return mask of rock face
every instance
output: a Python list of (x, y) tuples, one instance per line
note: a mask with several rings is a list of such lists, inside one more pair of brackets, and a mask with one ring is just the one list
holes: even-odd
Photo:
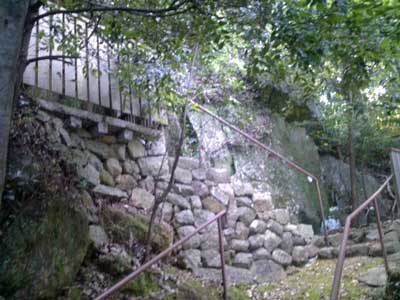
[[(222, 219), (224, 249), (234, 282), (262, 281), (264, 277), (274, 279), (281, 278), (284, 269), (293, 264), (301, 265), (316, 253), (308, 250), (314, 234), (311, 225), (297, 224), (299, 215), (306, 220), (311, 220), (313, 214), (302, 216), (302, 211), (310, 208), (306, 202), (304, 194), (310, 198), (308, 182), (300, 188), (298, 174), (287, 173), (286, 167), (279, 168), (276, 159), (267, 156), (258, 152), (253, 148), (247, 148), (240, 139), (233, 141), (242, 147), (222, 148), (217, 157), (200, 165), (198, 158), (180, 157), (171, 191), (157, 212), (157, 216), (162, 222), (154, 228), (153, 249), (160, 252), (172, 243), (192, 233), (224, 209), (228, 214)], [(91, 225), (88, 230), (92, 248), (96, 253), (99, 267), (114, 274), (121, 274), (128, 270), (132, 257), (132, 239), (144, 241), (148, 226), (148, 219), (140, 214), (148, 212), (154, 205), (155, 199), (167, 189), (172, 159), (164, 155), (165, 141), (143, 141), (134, 137), (130, 141), (110, 136), (96, 137), (87, 132), (79, 133), (66, 132), (58, 139), (79, 169), (86, 171), (80, 174), (95, 186), (92, 190), (97, 197), (94, 201), (85, 201), (86, 212)], [(182, 246), (178, 261), (183, 267), (205, 273), (214, 271), (220, 267), (218, 225), (216, 221), (195, 235)], [(279, 138), (289, 146), (298, 131), (286, 136), (280, 131)], [(227, 160), (224, 151), (235, 152), (240, 150), (249, 152), (236, 154)], [(294, 156), (300, 148), (296, 146), (290, 154)], [(276, 182), (288, 182), (284, 187)], [(290, 203), (289, 208), (278, 208)], [(260, 173), (251, 173), (256, 168)], [(64, 126), (61, 119), (58, 126)], [(285, 199), (280, 198), (282, 190)], [(286, 129), (286, 124), (278, 124)], [(261, 156), (250, 157), (255, 153)], [(299, 132), (303, 138), (305, 133)], [(235, 176), (230, 175), (235, 170)]]
[[(256, 190), (270, 193), (275, 207), (289, 207), (293, 215), (298, 217), (299, 222), (312, 223), (315, 229), (320, 227), (320, 216), (317, 196), (314, 185), (309, 183), (306, 177), (274, 157), (270, 156), (260, 148), (254, 147), (242, 137), (234, 132), (228, 132), (218, 123), (209, 117), (197, 112), (190, 112), (190, 120), (197, 135), (201, 141), (200, 151), (204, 152), (203, 156), (215, 167), (222, 167), (230, 171), (235, 170), (235, 181), (246, 182), (250, 178), (250, 182)], [(238, 107), (228, 106), (221, 107), (218, 111), (218, 115), (222, 116), (235, 125), (241, 126), (244, 116), (253, 116), (247, 123), (247, 131), (252, 131), (258, 139), (280, 153), (297, 162), (306, 169), (320, 178), (320, 160), (317, 147), (303, 128), (294, 127), (286, 123), (284, 119), (274, 115), (266, 109), (254, 106), (250, 104)], [(245, 196), (245, 192), (234, 186), (237, 192), (237, 196)], [(262, 134), (254, 128), (263, 128)], [(235, 145), (230, 148), (226, 145)], [(328, 199), (324, 195), (323, 199)]]
[(89, 243), (89, 230), (87, 221), (83, 213), (67, 206), (62, 197), (54, 195), (45, 207), (30, 206), (25, 209), (3, 235), (0, 244), (0, 294), (9, 299), (56, 299), (61, 289), (72, 283), (86, 254)]
[[(351, 194), (351, 190), (349, 176), (349, 165), (343, 162), (338, 160), (334, 157), (325, 155), (321, 157), (321, 168), (324, 181), (323, 180), (324, 185), (335, 193), (337, 203), (339, 208), (343, 208), (351, 202), (350, 196)], [(375, 178), (368, 174), (364, 176), (366, 191), (363, 190), (362, 177), (360, 172), (357, 172), (356, 178), (356, 182), (357, 194), (362, 198), (366, 195), (370, 195), (378, 189), (380, 185)]]
[(232, 158), (229, 150), (226, 143), (226, 135), (221, 126), (218, 122), (207, 115), (197, 112), (189, 112), (189, 119), (198, 137), (198, 140), (201, 141), (201, 146), (198, 148), (202, 149), (202, 156), (204, 157), (209, 161), (213, 161), (216, 167), (226, 169), (230, 174), (232, 163)]

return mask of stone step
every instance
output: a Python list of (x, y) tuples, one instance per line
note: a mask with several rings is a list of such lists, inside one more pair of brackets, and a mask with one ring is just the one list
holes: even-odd
[[(362, 244), (366, 243), (377, 242), (379, 241), (379, 234), (377, 229), (373, 227), (365, 227), (363, 228), (354, 228), (350, 230), (349, 237), (347, 244), (350, 245)], [(384, 224), (384, 239), (385, 243), (393, 244), (400, 242), (400, 220), (396, 220), (388, 224)], [(342, 240), (343, 232), (336, 232), (328, 235), (328, 241), (329, 247), (340, 247)], [(314, 245), (319, 248), (323, 248), (327, 247), (323, 236), (316, 236), (314, 239)]]
[[(380, 242), (369, 242), (367, 243), (353, 244), (346, 247), (346, 257), (362, 256), (381, 257), (382, 255), (382, 251), (381, 247)], [(318, 252), (318, 257), (322, 259), (328, 259), (337, 258), (339, 254), (340, 247), (321, 247)], [(395, 241), (385, 242), (385, 247), (387, 255), (400, 254), (400, 243)]]

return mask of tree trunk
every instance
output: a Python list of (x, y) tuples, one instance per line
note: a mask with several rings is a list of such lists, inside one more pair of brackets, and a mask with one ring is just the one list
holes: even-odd
[(350, 170), (351, 192), (351, 201), (352, 211), (354, 211), (357, 207), (358, 202), (357, 198), (356, 181), (356, 160), (354, 151), (353, 140), (353, 128), (354, 122), (353, 117), (354, 119), (353, 110), (353, 103), (352, 94), (350, 91), (349, 95), (350, 109), (350, 113), (348, 125), (348, 140), (349, 162)]
[(33, 24), (30, 21), (32, 16), (36, 15), (39, 7), (38, 1), (20, 0), (2, 0), (0, 3), (0, 96), (0, 208), (2, 196), (4, 189), (4, 183), (6, 174), (7, 160), (8, 144), (12, 115), (14, 99), (17, 97), (26, 63), (26, 59), (30, 36)]

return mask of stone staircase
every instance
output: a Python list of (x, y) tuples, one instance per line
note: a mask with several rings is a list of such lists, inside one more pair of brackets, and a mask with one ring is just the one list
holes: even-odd
[[(382, 252), (379, 238), (379, 234), (375, 224), (371, 226), (351, 229), (349, 236), (348, 244), (346, 250), (346, 257), (363, 256), (379, 257), (382, 256)], [(390, 222), (384, 223), (384, 240), (389, 262), (390, 268), (394, 268), (398, 269), (400, 265), (400, 219)], [(323, 259), (328, 259), (337, 258), (338, 256), (343, 234), (342, 232), (328, 234), (328, 240), (329, 246), (326, 247), (323, 236), (317, 236), (314, 240), (314, 244), (318, 249), (318, 258)]]

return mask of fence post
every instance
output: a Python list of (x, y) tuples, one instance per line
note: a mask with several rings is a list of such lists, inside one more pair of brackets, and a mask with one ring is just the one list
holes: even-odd
[(224, 250), (223, 237), (224, 237), (222, 227), (221, 217), (219, 217), (217, 222), (218, 222), (219, 245), (220, 255), (221, 262), (222, 282), (223, 288), (223, 292), (222, 296), (223, 300), (227, 300), (227, 282), (225, 264)]
[(392, 173), (394, 176), (395, 188), (395, 192), (397, 200), (397, 205), (398, 217), (400, 217), (400, 149), (398, 149), (392, 148), (390, 156), (391, 157), (391, 161)]
[(373, 202), (374, 202), (375, 213), (376, 215), (376, 219), (380, 241), (382, 252), (382, 253), (384, 260), (384, 264), (387, 275), (389, 275), (389, 267), (387, 257), (386, 249), (384, 243), (384, 235), (381, 221), (380, 216), (380, 211), (376, 197)]

